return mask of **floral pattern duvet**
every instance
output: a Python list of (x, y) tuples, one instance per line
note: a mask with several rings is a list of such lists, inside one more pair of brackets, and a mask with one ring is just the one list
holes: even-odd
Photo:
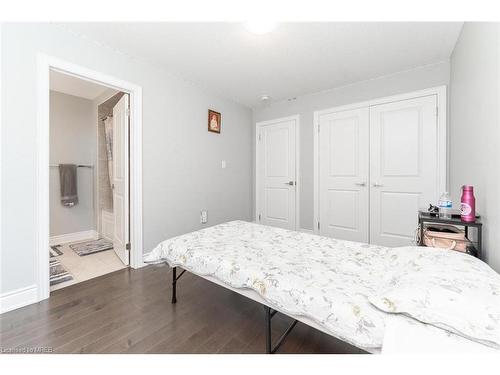
[(169, 239), (163, 242), (144, 258), (147, 263), (167, 262), (171, 266), (179, 266), (199, 275), (211, 276), (234, 288), (250, 288), (275, 307), (286, 313), (304, 316), (316, 322), (340, 339), (367, 350), (380, 349), (383, 343), (385, 314), (370, 304), (367, 297), (377, 292), (385, 276), (398, 262), (397, 252), (390, 248), (340, 240), (241, 221), (233, 221)]

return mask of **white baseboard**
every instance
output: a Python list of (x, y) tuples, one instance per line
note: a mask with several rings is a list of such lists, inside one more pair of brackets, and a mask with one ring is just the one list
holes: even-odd
[(100, 236), (96, 230), (89, 230), (87, 231), (83, 231), (79, 232), (71, 233), (55, 236), (51, 236), (49, 240), (49, 246), (73, 242), (88, 240), (96, 239)]
[(314, 231), (313, 230), (301, 228), (300, 231), (301, 232), (310, 234), (314, 234)]
[(5, 293), (0, 296), (0, 314), (25, 306), (38, 302), (38, 292), (36, 284), (28, 287), (17, 289), (13, 291)]
[(133, 266), (134, 267), (130, 266), (134, 269), (137, 269), (142, 268), (146, 266), (148, 266), (151, 264), (144, 263), (142, 260), (141, 262)]
[(101, 237), (102, 238), (111, 242), (113, 242), (113, 238), (110, 237), (103, 234)]

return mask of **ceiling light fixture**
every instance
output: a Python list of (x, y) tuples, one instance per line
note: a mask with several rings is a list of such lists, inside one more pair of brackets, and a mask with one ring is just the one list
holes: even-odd
[(247, 31), (256, 35), (264, 35), (269, 33), (274, 30), (276, 26), (276, 22), (274, 22), (263, 20), (252, 20), (244, 23), (244, 26)]

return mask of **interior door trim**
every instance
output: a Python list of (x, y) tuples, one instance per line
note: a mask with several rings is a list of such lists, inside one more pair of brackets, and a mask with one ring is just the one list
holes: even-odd
[(142, 178), (142, 87), (130, 82), (122, 80), (98, 71), (42, 53), (38, 53), (36, 78), (38, 85), (36, 100), (37, 104), (36, 122), (37, 126), (36, 147), (36, 169), (34, 209), (35, 215), (35, 261), (34, 277), (36, 288), (36, 302), (46, 299), (50, 294), (49, 271), (49, 254), (47, 250), (49, 241), (49, 198), (49, 141), (49, 90), (50, 86), (49, 77), (49, 71), (54, 70), (115, 89), (129, 94), (130, 102), (130, 147), (129, 154), (130, 172), (129, 176), (130, 190), (130, 222), (131, 264), (132, 268), (139, 268), (145, 265), (142, 259), (143, 255)]
[(300, 230), (300, 190), (301, 186), (300, 179), (300, 115), (296, 114), (296, 115), (257, 122), (255, 124), (255, 145), (254, 143), (255, 157), (254, 192), (255, 199), (254, 214), (254, 222), (259, 222), (258, 213), (258, 209), (260, 206), (261, 197), (259, 195), (259, 191), (258, 187), (260, 182), (259, 175), (259, 157), (258, 146), (260, 133), (259, 129), (263, 126), (286, 121), (295, 121), (295, 188), (295, 230)]
[(448, 182), (447, 165), (448, 160), (447, 151), (447, 86), (443, 85), (422, 90), (416, 91), (354, 103), (321, 110), (314, 112), (313, 133), (314, 131), (314, 165), (313, 190), (314, 194), (313, 207), (313, 230), (315, 234), (319, 234), (319, 228), (320, 224), (319, 219), (319, 133), (319, 120), (320, 116), (331, 113), (339, 112), (363, 108), (369, 108), (373, 106), (423, 97), (427, 96), (436, 95), (437, 109), (437, 145), (438, 165), (437, 169), (438, 173), (438, 191), (447, 191)]

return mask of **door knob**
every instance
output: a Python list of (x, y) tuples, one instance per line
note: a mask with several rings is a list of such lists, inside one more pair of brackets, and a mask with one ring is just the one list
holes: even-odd
[(360, 186), (366, 186), (366, 183), (364, 182), (358, 182), (356, 183), (355, 184), (355, 185)]
[(373, 187), (382, 187), (383, 185), (384, 184), (375, 183), (374, 182)]
[(290, 182), (285, 182), (285, 186), (286, 185), (294, 186), (295, 184), (295, 182), (293, 181), (288, 181)]

